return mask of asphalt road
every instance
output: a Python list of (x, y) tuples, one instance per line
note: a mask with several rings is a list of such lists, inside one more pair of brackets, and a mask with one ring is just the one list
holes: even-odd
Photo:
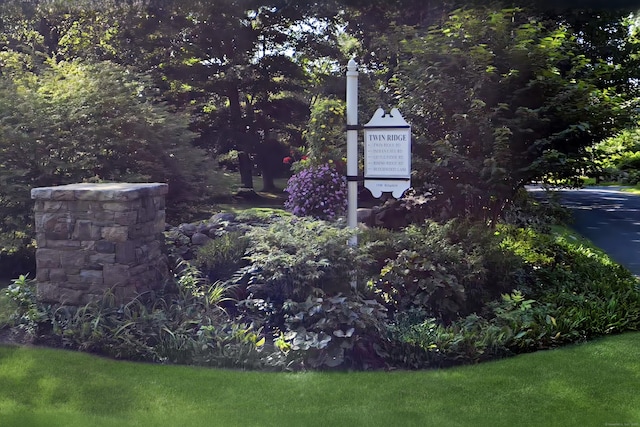
[[(614, 187), (588, 187), (583, 189), (573, 190), (557, 190), (562, 204), (570, 209), (573, 213), (575, 220), (571, 226), (579, 233), (591, 240), (595, 245), (603, 249), (617, 262), (625, 266), (636, 276), (640, 276), (640, 195), (636, 195), (619, 191)], [(541, 191), (532, 187), (531, 191)]]

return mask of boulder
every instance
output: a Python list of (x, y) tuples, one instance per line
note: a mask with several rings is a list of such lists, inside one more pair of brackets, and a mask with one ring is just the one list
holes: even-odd
[(211, 240), (211, 238), (205, 234), (199, 232), (195, 232), (191, 238), (191, 243), (195, 245), (200, 246), (204, 245)]

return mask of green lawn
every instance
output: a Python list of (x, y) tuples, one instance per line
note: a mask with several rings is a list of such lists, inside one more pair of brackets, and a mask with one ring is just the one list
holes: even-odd
[(635, 194), (640, 194), (640, 186), (638, 185), (635, 186), (622, 188), (621, 191), (627, 192)]
[(531, 354), (479, 365), (444, 370), (412, 372), (304, 373), (271, 373), (231, 371), (189, 367), (142, 364), (109, 360), (85, 354), (58, 350), (0, 346), (0, 425), (5, 426), (395, 426), (640, 426), (640, 331), (601, 339), (585, 344)]

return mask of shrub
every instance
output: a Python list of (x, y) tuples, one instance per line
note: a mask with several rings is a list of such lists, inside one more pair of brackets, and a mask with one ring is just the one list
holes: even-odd
[(346, 144), (344, 136), (344, 127), (346, 110), (344, 101), (338, 99), (323, 97), (316, 97), (315, 101), (311, 106), (311, 113), (307, 129), (304, 135), (307, 142), (308, 152), (310, 159), (310, 163), (317, 164), (346, 157)]
[(558, 224), (562, 225), (572, 223), (572, 218), (569, 209), (561, 206), (558, 192), (550, 191), (545, 194), (544, 200), (537, 199), (531, 196), (525, 189), (521, 189), (516, 195), (514, 201), (504, 212), (503, 217), (505, 223), (516, 227), (525, 228), (530, 228), (540, 232), (549, 233), (551, 230), (550, 226)]
[(256, 297), (273, 300), (281, 304), (286, 300), (303, 301), (310, 295), (332, 295), (350, 292), (350, 284), (365, 263), (370, 262), (369, 257), (347, 243), (354, 232), (343, 226), (336, 226), (321, 220), (291, 217), (277, 219), (268, 227), (254, 227), (246, 236), (251, 242), (246, 255), (254, 273), (249, 291)]
[(219, 167), (227, 171), (233, 172), (237, 172), (239, 168), (238, 154), (238, 150), (231, 150), (228, 152), (217, 156), (215, 160), (217, 161)]
[(229, 278), (232, 274), (246, 263), (243, 258), (248, 247), (249, 241), (239, 232), (227, 232), (221, 236), (211, 240), (199, 248), (196, 254), (195, 264), (210, 281), (225, 280)]
[[(237, 288), (245, 287), (246, 298), (238, 302), (239, 315), (243, 321), (262, 328), (266, 336), (275, 336), (274, 345), (284, 353), (288, 366), (315, 368), (355, 367), (362, 368), (380, 366), (383, 362), (380, 342), (384, 328), (385, 308), (372, 298), (363, 294), (364, 287), (357, 284), (366, 282), (367, 277), (361, 274), (372, 260), (362, 248), (351, 247), (347, 243), (354, 231), (320, 220), (293, 217), (276, 219), (269, 227), (255, 227), (247, 235), (251, 243), (246, 255), (251, 265), (243, 269), (229, 284)], [(356, 288), (351, 287), (357, 276)], [(238, 295), (243, 292), (236, 288)]]
[(14, 302), (15, 312), (10, 315), (10, 322), (26, 329), (31, 334), (35, 334), (38, 323), (42, 321), (46, 316), (45, 310), (38, 302), (36, 296), (36, 284), (35, 280), (28, 279), (28, 275), (20, 275), (17, 279), (13, 279), (12, 282), (4, 291), (7, 297)]
[(411, 308), (420, 308), (425, 310), (432, 316), (446, 323), (480, 309), (484, 303), (493, 299), (502, 292), (513, 287), (519, 273), (519, 263), (499, 246), (499, 240), (491, 229), (456, 220), (443, 225), (430, 221), (421, 226), (410, 226), (402, 233), (398, 234), (398, 251), (395, 257), (390, 257), (382, 268), (378, 277), (369, 284), (372, 288), (394, 313), (404, 311)]
[(529, 285), (503, 294), (497, 299), (485, 305), (481, 313), (471, 313), (443, 326), (428, 309), (416, 308), (397, 313), (388, 328), (390, 346), (387, 350), (391, 364), (412, 368), (446, 366), (462, 363), (472, 363), (512, 354), (551, 348), (565, 344), (583, 341), (593, 337), (640, 328), (640, 290), (637, 279), (625, 269), (614, 263), (601, 252), (559, 234), (547, 235), (530, 230), (501, 227), (502, 248), (522, 259), (524, 268), (521, 272), (526, 278), (521, 282)]
[(343, 215), (347, 207), (347, 189), (346, 178), (329, 165), (325, 164), (318, 166), (312, 166), (297, 173), (290, 178), (285, 190), (288, 194), (288, 198), (285, 202), (285, 208), (297, 216), (312, 216), (319, 219), (331, 220)]
[(188, 117), (149, 100), (152, 89), (144, 76), (135, 75), (125, 68), (110, 62), (95, 63), (80, 61), (45, 62), (38, 67), (25, 67), (22, 61), (29, 61), (25, 56), (8, 50), (0, 53), (3, 70), (0, 79), (0, 200), (0, 232), (26, 232), (30, 238), (32, 231), (27, 225), (33, 223), (30, 188), (88, 181), (156, 181), (169, 183), (169, 199), (174, 202), (203, 195), (208, 182), (207, 173), (210, 169), (205, 152), (190, 145), (194, 134), (188, 130)]
[(510, 354), (506, 344), (513, 334), (508, 328), (498, 326), (477, 315), (473, 314), (447, 326), (440, 325), (435, 318), (428, 317), (424, 311), (414, 309), (403, 313), (399, 313), (394, 322), (388, 324), (389, 342), (388, 353), (390, 363), (395, 366), (413, 369), (447, 367), (462, 364), (476, 363)]
[(284, 305), (286, 331), (276, 341), (276, 345), (287, 354), (288, 358), (308, 368), (354, 368), (358, 369), (379, 368), (385, 365), (382, 339), (387, 310), (375, 300), (365, 299), (358, 293), (348, 295), (337, 295), (325, 298), (309, 296), (304, 302), (287, 301)]
[(377, 276), (388, 261), (396, 257), (399, 251), (403, 249), (405, 232), (403, 231), (394, 231), (390, 229), (375, 227), (360, 229), (358, 239), (358, 245), (359, 249), (370, 256), (371, 262), (363, 266), (366, 270), (365, 275), (369, 277), (373, 277)]
[(220, 307), (225, 298), (225, 288), (219, 283), (210, 285), (193, 266), (186, 266), (177, 280), (175, 293), (141, 295), (126, 304), (116, 304), (113, 294), (107, 290), (101, 300), (89, 303), (79, 308), (61, 306), (38, 321), (42, 324), (49, 324), (54, 337), (58, 337), (60, 346), (106, 355), (110, 357), (153, 362), (191, 364), (224, 367), (249, 368), (261, 368), (266, 366), (270, 356), (264, 347), (265, 340), (260, 331), (249, 324), (235, 321)]

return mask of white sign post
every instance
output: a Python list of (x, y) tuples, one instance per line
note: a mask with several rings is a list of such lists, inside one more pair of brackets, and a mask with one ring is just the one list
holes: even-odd
[(411, 128), (401, 115), (397, 108), (392, 109), (390, 114), (385, 114), (384, 110), (379, 108), (368, 123), (364, 125), (364, 145), (365, 149), (364, 166), (364, 186), (371, 191), (372, 195), (377, 198), (381, 197), (383, 192), (392, 192), (393, 197), (400, 198), (405, 191), (410, 188), (411, 162)]
[[(347, 224), (350, 228), (357, 228), (357, 186), (358, 164), (358, 78), (357, 64), (352, 58), (348, 63), (347, 68), (346, 97), (347, 144), (347, 155), (348, 201)], [(357, 236), (355, 235), (348, 241), (351, 246), (357, 245)]]
[[(405, 191), (410, 188), (411, 162), (411, 127), (402, 117), (398, 109), (394, 107), (389, 114), (385, 114), (384, 110), (378, 109), (368, 123), (364, 126), (365, 148), (364, 171), (364, 186), (370, 190), (373, 196), (377, 198), (381, 197), (383, 192), (391, 192), (395, 198), (400, 198)], [(348, 61), (346, 78), (347, 164), (348, 194), (347, 225), (351, 228), (357, 228), (357, 184), (360, 179), (358, 175), (358, 103), (358, 74), (356, 62), (352, 59)], [(357, 235), (348, 240), (351, 246), (357, 245)]]

